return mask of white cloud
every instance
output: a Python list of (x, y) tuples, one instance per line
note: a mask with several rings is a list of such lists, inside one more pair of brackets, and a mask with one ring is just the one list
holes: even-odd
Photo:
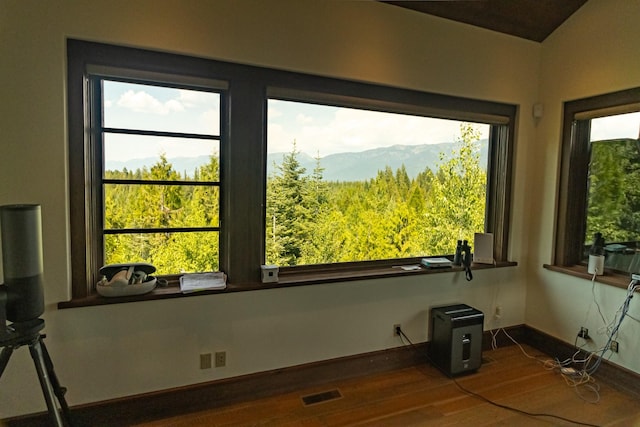
[(175, 100), (169, 100), (163, 104), (166, 110), (169, 111), (184, 111), (184, 106), (179, 101)]
[(599, 118), (592, 120), (591, 135), (591, 140), (595, 141), (620, 138), (638, 138), (640, 131), (640, 112), (636, 112)]
[(268, 114), (269, 120), (271, 120), (282, 116), (283, 114), (281, 110), (273, 106), (273, 102), (269, 102)]
[(313, 122), (313, 117), (303, 114), (298, 114), (296, 117), (296, 122), (304, 124)]
[[(268, 142), (270, 152), (291, 151), (292, 141), (296, 140), (298, 149), (308, 154), (316, 154), (319, 150), (320, 156), (341, 152), (357, 152), (384, 146), (429, 144), (454, 142), (460, 137), (459, 129), (460, 122), (414, 116), (344, 108), (335, 109), (326, 122), (321, 123), (312, 112), (305, 114), (298, 112), (295, 117), (295, 125), (285, 118), (273, 115), (274, 109), (270, 107), (269, 112)], [(481, 138), (488, 137), (488, 126), (484, 126)]]
[(218, 104), (217, 99), (219, 95), (214, 93), (200, 91), (179, 89), (178, 92), (179, 94), (178, 99), (184, 106), (189, 108), (201, 106), (209, 106), (213, 104)]
[(184, 107), (182, 103), (176, 100), (170, 100), (164, 103), (161, 102), (154, 97), (143, 91), (134, 92), (133, 90), (128, 90), (123, 93), (117, 103), (118, 106), (129, 109), (136, 112), (157, 114), (160, 115), (168, 115), (170, 112), (183, 111)]
[(282, 125), (270, 123), (268, 127), (268, 152), (287, 152), (291, 151), (292, 146), (294, 139), (292, 136), (285, 131)]
[(196, 131), (210, 134), (219, 134), (220, 130), (220, 114), (219, 110), (213, 109), (208, 109), (199, 115), (198, 119), (200, 124), (203, 128)]
[(139, 159), (157, 156), (164, 153), (168, 158), (181, 157), (193, 157), (205, 155), (210, 155), (215, 152), (219, 152), (219, 145), (216, 141), (210, 140), (192, 140), (180, 138), (149, 137), (145, 136), (135, 137), (136, 143), (131, 144), (131, 139), (128, 135), (114, 134), (108, 134), (105, 138), (105, 161), (124, 161), (138, 158)]

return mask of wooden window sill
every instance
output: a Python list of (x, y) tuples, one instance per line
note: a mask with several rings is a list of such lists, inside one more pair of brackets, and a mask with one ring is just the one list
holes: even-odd
[[(593, 278), (593, 275), (588, 273), (586, 265), (560, 266), (547, 264), (543, 264), (543, 268), (553, 271), (589, 280), (590, 282)], [(630, 274), (625, 274), (609, 272), (605, 270), (605, 274), (601, 276), (596, 276), (595, 281), (604, 284), (621, 288), (626, 289), (631, 281)]]
[[(340, 267), (319, 269), (311, 268), (304, 271), (293, 269), (284, 270), (279, 273), (279, 281), (275, 283), (264, 283), (256, 282), (239, 284), (235, 283), (228, 283), (225, 290), (206, 290), (184, 294), (180, 290), (176, 280), (171, 280), (169, 286), (156, 288), (147, 294), (141, 295), (118, 297), (105, 297), (95, 294), (84, 298), (58, 302), (58, 309), (104, 305), (187, 297), (259, 290), (332, 283), (392, 277), (404, 277), (414, 275), (424, 275), (448, 273), (463, 273), (463, 269), (459, 267), (430, 269), (422, 268), (418, 270), (402, 270), (402, 266), (415, 264), (398, 263), (397, 265), (387, 266), (377, 266), (360, 268), (346, 267)], [(482, 264), (472, 264), (472, 271), (517, 266), (517, 262), (499, 262), (494, 265)]]

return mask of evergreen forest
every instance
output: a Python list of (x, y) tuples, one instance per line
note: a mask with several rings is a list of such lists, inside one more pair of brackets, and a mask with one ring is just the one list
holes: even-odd
[[(441, 154), (436, 171), (427, 168), (414, 177), (409, 177), (404, 167), (393, 170), (389, 167), (378, 171), (376, 178), (355, 182), (324, 181), (321, 158), (316, 158), (316, 165), (311, 172), (300, 166), (296, 143), (267, 178), (267, 203), (265, 215), (265, 263), (286, 266), (332, 263), (449, 254), (454, 252), (457, 240), (473, 240), (474, 232), (484, 232), (486, 193), (486, 171), (479, 161), (479, 133), (472, 124), (462, 123), (460, 129), (460, 137), (450, 155)], [(217, 156), (211, 156), (208, 164), (196, 170), (194, 178), (175, 170), (164, 155), (150, 168), (105, 172), (106, 183), (104, 192), (105, 212), (105, 230), (119, 230), (149, 228), (190, 228), (215, 227), (219, 226), (219, 192), (217, 186), (191, 185), (183, 181), (219, 181), (219, 164)], [(218, 231), (198, 231), (194, 232), (129, 233), (105, 234), (105, 264), (128, 262), (147, 262), (156, 266), (158, 274), (176, 274), (185, 272), (216, 271), (219, 267)], [(144, 180), (177, 181), (178, 185), (128, 184), (123, 180)]]
[(585, 243), (586, 247), (590, 245), (596, 232), (600, 232), (607, 242), (614, 242), (630, 244), (634, 246), (640, 237), (640, 139), (622, 139), (595, 141), (591, 143), (591, 159), (589, 167), (589, 178), (587, 220)]

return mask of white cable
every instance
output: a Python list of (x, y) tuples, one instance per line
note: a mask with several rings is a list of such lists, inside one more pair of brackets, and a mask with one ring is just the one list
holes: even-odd
[[(603, 322), (603, 327), (606, 328), (608, 324), (601, 310), (601, 308), (597, 300), (595, 292), (597, 272), (596, 270), (592, 276), (591, 280), (592, 284), (591, 290), (593, 299), (591, 304), (590, 304), (586, 314), (585, 319), (582, 324), (586, 325), (588, 320), (592, 305), (595, 304), (598, 310), (598, 312)], [(598, 331), (602, 331), (599, 328)]]
[(592, 367), (588, 368), (588, 361), (585, 365), (585, 370), (591, 375), (593, 375), (599, 367), (606, 352), (610, 350), (611, 341), (613, 341), (616, 337), (623, 320), (626, 316), (629, 309), (630, 302), (638, 287), (637, 281), (633, 280), (628, 285), (625, 299), (616, 313), (614, 320), (610, 325), (612, 328), (608, 334), (608, 338), (606, 344), (597, 356), (597, 359)]
[[(600, 398), (599, 391), (600, 387), (592, 376), (584, 370), (576, 370), (569, 366), (580, 361), (575, 358), (581, 351), (579, 348), (570, 358), (560, 361), (556, 358), (543, 360), (529, 355), (519, 343), (512, 337), (508, 334), (504, 328), (500, 328), (497, 332), (502, 331), (512, 342), (518, 346), (524, 355), (528, 358), (534, 359), (542, 362), (545, 369), (550, 370), (554, 370), (558, 369), (563, 378), (568, 385), (573, 388), (576, 394), (585, 402), (594, 404), (599, 402)], [(591, 393), (596, 397), (590, 399), (585, 394), (580, 391), (580, 387), (587, 389)], [(593, 353), (585, 360), (586, 362), (592, 357)]]

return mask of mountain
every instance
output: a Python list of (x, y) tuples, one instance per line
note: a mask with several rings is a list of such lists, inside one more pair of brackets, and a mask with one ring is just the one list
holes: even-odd
[[(204, 156), (188, 157), (177, 157), (167, 158), (167, 160), (172, 166), (173, 170), (184, 175), (193, 176), (195, 169), (209, 163), (210, 157), (209, 155), (202, 155)], [(153, 165), (159, 161), (159, 157), (149, 157), (145, 158), (138, 158), (125, 161), (106, 161), (105, 166), (106, 170), (116, 170), (120, 171), (125, 168), (129, 171), (135, 171), (145, 167), (149, 170)]]
[[(328, 155), (320, 159), (320, 166), (324, 168), (323, 177), (325, 181), (361, 181), (373, 178), (377, 175), (377, 170), (384, 170), (388, 165), (394, 172), (404, 164), (409, 178), (414, 178), (419, 173), (428, 168), (435, 172), (440, 161), (440, 153), (450, 157), (451, 150), (457, 146), (448, 142), (439, 144), (408, 145), (396, 145), (368, 150), (355, 153), (343, 153)], [(311, 174), (316, 166), (316, 159), (304, 153), (299, 153), (298, 158), (300, 165), (306, 169), (307, 174)], [(267, 170), (268, 174), (274, 173), (274, 163), (280, 164), (287, 153), (270, 153), (267, 160)], [(488, 140), (480, 140), (480, 164), (487, 166)]]
[[(406, 145), (396, 145), (357, 152), (340, 153), (328, 155), (320, 159), (320, 166), (324, 168), (323, 177), (325, 181), (361, 181), (373, 178), (377, 175), (377, 171), (389, 166), (394, 172), (404, 164), (410, 178), (414, 178), (419, 173), (428, 168), (435, 172), (440, 161), (440, 153), (450, 157), (451, 150), (458, 145), (449, 143), (440, 144)], [(192, 176), (196, 168), (209, 162), (209, 155), (194, 157), (179, 157), (167, 158), (175, 171)], [(125, 168), (130, 171), (150, 167), (158, 161), (158, 157), (151, 157), (123, 161), (106, 161), (106, 170), (121, 170)], [(306, 153), (298, 153), (299, 164), (306, 169), (307, 174), (311, 174), (316, 166), (316, 159)], [(275, 172), (275, 164), (280, 164), (287, 153), (269, 153), (267, 159), (267, 171), (268, 175)], [(486, 167), (488, 146), (487, 140), (480, 140), (480, 163)]]

